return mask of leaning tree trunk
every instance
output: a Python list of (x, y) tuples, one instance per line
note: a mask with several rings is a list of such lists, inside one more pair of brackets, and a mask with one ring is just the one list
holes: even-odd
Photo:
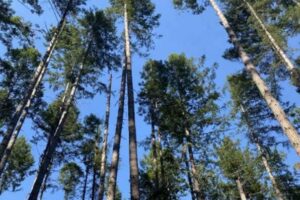
[(85, 200), (86, 196), (87, 187), (87, 183), (90, 169), (90, 167), (87, 162), (85, 173), (85, 176), (83, 188), (82, 195), (82, 200)]
[[(282, 61), (285, 65), (291, 76), (292, 77), (293, 77), (297, 76), (297, 72), (296, 68), (292, 62), (288, 57), (281, 47), (278, 44), (272, 35), (268, 30), (264, 23), (260, 18), (255, 10), (252, 6), (247, 0), (243, 0), (247, 6), (251, 13), (257, 21), (263, 31), (264, 31), (270, 42), (276, 52), (280, 57)], [(300, 87), (300, 83), (295, 83), (294, 85), (298, 87)]]
[(40, 200), (43, 200), (43, 197), (45, 190), (46, 192), (48, 179), (49, 178), (52, 164), (50, 164), (48, 168), (47, 174), (46, 175), (44, 179), (41, 187), (41, 191), (39, 197)]
[(69, 109), (73, 101), (76, 91), (78, 87), (82, 72), (83, 71), (84, 61), (83, 62), (79, 68), (79, 72), (72, 86), (69, 94), (67, 98), (66, 97), (66, 102), (61, 102), (64, 104), (63, 105), (59, 121), (57, 126), (54, 132), (50, 138), (49, 139), (45, 150), (44, 151), (41, 163), (40, 164), (31, 192), (29, 195), (28, 200), (36, 200), (40, 191), (41, 185), (47, 171), (47, 169), (48, 165), (49, 165), (57, 146), (59, 142), (60, 135), (63, 128), (63, 126), (67, 118), (68, 112)]
[(277, 182), (275, 178), (272, 173), (272, 170), (269, 164), (268, 160), (266, 156), (266, 153), (264, 149), (261, 144), (261, 142), (256, 134), (252, 128), (252, 126), (249, 119), (248, 114), (245, 109), (243, 105), (241, 105), (241, 110), (245, 117), (245, 120), (247, 125), (249, 129), (250, 136), (250, 140), (256, 145), (258, 151), (261, 156), (263, 163), (264, 166), (272, 183), (272, 185), (275, 191), (275, 195), (277, 200), (283, 200), (285, 199), (284, 196), (280, 190)]
[(162, 141), (161, 143), (162, 138), (159, 126), (157, 131), (158, 139), (158, 148), (159, 146), (158, 151), (160, 168), (161, 178), (161, 185), (164, 185), (166, 181), (165, 180), (165, 174), (164, 165), (163, 150)]
[(247, 200), (246, 195), (244, 191), (243, 186), (240, 180), (240, 178), (238, 178), (237, 177), (236, 182), (240, 196), (241, 200)]
[(109, 128), (110, 109), (111, 100), (112, 84), (112, 74), (110, 74), (109, 80), (109, 84), (107, 94), (106, 108), (105, 123), (105, 127), (103, 139), (101, 156), (100, 173), (100, 181), (98, 193), (98, 200), (103, 200), (105, 189), (105, 180), (107, 161), (107, 155)]
[(133, 83), (132, 72), (131, 53), (129, 27), (128, 10), (126, 1), (125, 3), (124, 1), (124, 21), (125, 43), (125, 62), (127, 78), (127, 82), (128, 104), (128, 115), (129, 137), (129, 151), (130, 173), (130, 178), (131, 200), (139, 200), (139, 171), (138, 167), (137, 148), (136, 130), (135, 123), (135, 115), (134, 102)]
[(198, 175), (196, 168), (193, 152), (193, 147), (192, 145), (190, 131), (187, 129), (185, 129), (185, 134), (188, 150), (189, 158), (189, 162), (191, 167), (192, 177), (192, 182), (194, 189), (195, 196), (197, 200), (205, 199), (201, 193), (199, 180), (197, 178), (197, 173)]
[(22, 101), (17, 107), (10, 124), (9, 123), (8, 129), (1, 143), (0, 148), (0, 177), (3, 172), (8, 158), (11, 152), (20, 131), (28, 113), (28, 111), (35, 96), (45, 73), (51, 57), (58, 41), (59, 37), (62, 32), (66, 22), (66, 18), (71, 8), (73, 0), (69, 0), (68, 4), (57, 27), (57, 31), (54, 34), (49, 44), (48, 48), (43, 57), (33, 76), (30, 84), (27, 93)]
[(253, 81), (256, 85), (260, 92), (263, 97), (272, 111), (282, 128), (284, 133), (286, 134), (290, 142), (295, 149), (298, 155), (300, 155), (300, 139), (299, 135), (296, 130), (287, 117), (285, 113), (281, 107), (279, 103), (272, 95), (269, 89), (265, 83), (260, 76), (250, 58), (247, 54), (244, 49), (239, 42), (237, 37), (235, 33), (229, 24), (229, 23), (216, 3), (215, 0), (209, 0), (212, 6), (216, 12), (227, 32), (230, 38), (230, 39), (237, 49), (240, 57), (242, 60), (248, 73), (250, 74)]
[(187, 174), (188, 181), (191, 194), (191, 196), (192, 200), (196, 200), (195, 195), (194, 188), (192, 180), (192, 176), (190, 170), (190, 165), (187, 157), (186, 144), (184, 144), (182, 148), (182, 158), (185, 164), (185, 166)]
[(121, 136), (123, 123), (124, 107), (125, 94), (126, 84), (126, 68), (124, 65), (122, 72), (122, 77), (120, 90), (119, 103), (118, 113), (117, 117), (117, 121), (114, 139), (113, 150), (112, 158), (111, 162), (110, 173), (108, 183), (107, 196), (107, 200), (115, 200), (116, 190), (117, 174), (120, 154), (120, 150)]

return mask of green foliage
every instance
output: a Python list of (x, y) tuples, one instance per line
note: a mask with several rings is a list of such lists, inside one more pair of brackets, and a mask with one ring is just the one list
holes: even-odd
[[(103, 11), (97, 10), (96, 11), (90, 10), (84, 12), (84, 16), (79, 19), (78, 23), (68, 25), (64, 30), (60, 41), (57, 46), (57, 50), (53, 58), (52, 64), (55, 70), (51, 72), (51, 78), (50, 76), (51, 85), (56, 89), (60, 89), (65, 84), (74, 82), (75, 77), (79, 75), (79, 67), (82, 63), (85, 67), (81, 72), (80, 84), (78, 88), (78, 91), (81, 96), (88, 97), (92, 97), (96, 93), (105, 89), (104, 84), (100, 82), (99, 78), (102, 74), (105, 68), (110, 69), (120, 67), (120, 58), (117, 52), (118, 42), (116, 35), (116, 29), (113, 19)], [(49, 34), (48, 38), (50, 38), (54, 31), (52, 30)], [(64, 77), (60, 75), (64, 73)]]
[[(154, 157), (152, 151), (149, 155), (145, 156), (141, 163), (142, 168), (140, 177), (141, 191), (141, 199), (153, 200), (157, 199), (174, 200), (179, 199), (185, 194), (186, 186), (185, 181), (181, 172), (180, 160), (174, 156), (174, 152), (170, 149), (164, 149), (162, 152), (162, 157), (160, 157), (161, 161), (157, 161), (157, 166), (153, 161)], [(157, 188), (155, 177), (155, 173), (157, 169), (159, 172), (159, 188)], [(164, 174), (161, 172), (164, 171)]]
[[(6, 124), (11, 118), (15, 110), (17, 105), (22, 101), (25, 96), (27, 91), (25, 85), (29, 85), (35, 68), (38, 64), (40, 55), (36, 49), (30, 47), (21, 48), (11, 49), (7, 52), (4, 59), (0, 59), (0, 72), (1, 80), (0, 78), (1, 96), (0, 109), (5, 115), (1, 115), (1, 121)], [(43, 94), (41, 90), (38, 90), (37, 95), (30, 110), (34, 112), (42, 107), (43, 105), (41, 98)], [(42, 88), (43, 86), (39, 87)]]
[(19, 190), (22, 183), (29, 174), (29, 171), (34, 164), (34, 159), (31, 153), (31, 147), (27, 142), (25, 138), (26, 137), (21, 137), (16, 140), (16, 141), (15, 145), (9, 158), (6, 166), (5, 171), (1, 178), (0, 185), (0, 191), (1, 193), (5, 191), (10, 189), (13, 191)]
[(243, 188), (248, 198), (263, 199), (263, 187), (259, 181), (262, 175), (261, 169), (260, 162), (257, 158), (252, 155), (249, 149), (243, 151), (238, 147), (238, 143), (233, 142), (232, 140), (226, 137), (223, 141), (222, 145), (217, 149), (217, 153), (219, 158), (219, 164), (225, 177), (229, 179), (233, 184), (238, 178), (242, 182)]
[(76, 196), (78, 187), (82, 178), (83, 174), (83, 173), (80, 167), (75, 163), (71, 162), (64, 165), (61, 169), (59, 175), (59, 181), (62, 186), (65, 193), (65, 197), (64, 198), (65, 200), (74, 199)]
[(155, 5), (149, 0), (138, 0), (140, 1), (132, 0), (110, 0), (112, 7), (112, 12), (117, 14), (119, 16), (123, 16), (124, 12), (124, 4), (126, 1), (129, 21), (129, 28), (133, 37), (131, 41), (134, 49), (139, 52), (142, 47), (146, 47), (147, 50), (152, 46), (153, 40), (153, 29), (159, 25), (159, 21), (160, 15), (155, 13)]
[(203, 12), (205, 8), (205, 5), (199, 5), (199, 4), (197, 0), (173, 0), (173, 5), (174, 3), (175, 8), (180, 9), (189, 9), (193, 11), (193, 13), (198, 14), (199, 14)]

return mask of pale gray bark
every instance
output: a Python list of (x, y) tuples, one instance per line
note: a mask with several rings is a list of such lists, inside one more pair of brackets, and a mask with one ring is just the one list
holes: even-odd
[(126, 83), (126, 70), (125, 65), (122, 71), (122, 77), (120, 90), (119, 103), (118, 113), (117, 117), (117, 121), (114, 139), (113, 150), (109, 178), (108, 183), (107, 196), (107, 200), (113, 200), (115, 199), (117, 178), (118, 168), (120, 153), (120, 148), (122, 129), (123, 124), (124, 106), (125, 95)]
[(258, 151), (261, 156), (263, 163), (264, 166), (272, 183), (273, 187), (275, 191), (275, 195), (277, 200), (283, 200), (285, 199), (283, 194), (281, 192), (278, 185), (276, 180), (272, 173), (272, 170), (267, 159), (265, 151), (261, 144), (261, 143), (258, 138), (252, 127), (251, 123), (248, 117), (248, 114), (245, 109), (243, 105), (241, 105), (241, 110), (245, 117), (246, 123), (248, 127), (250, 136), (250, 140), (256, 145)]
[(218, 6), (214, 0), (209, 0), (212, 6), (216, 12), (222, 24), (226, 30), (228, 34), (230, 39), (237, 49), (240, 57), (244, 64), (247, 71), (256, 85), (260, 92), (263, 97), (272, 111), (277, 120), (281, 126), (284, 132), (288, 138), (290, 142), (296, 151), (299, 156), (300, 154), (300, 139), (299, 135), (294, 127), (287, 117), (285, 113), (281, 107), (279, 103), (272, 95), (269, 89), (263, 80), (260, 76), (250, 58), (247, 54), (242, 46), (241, 46), (235, 33), (229, 24), (227, 20)]
[(290, 72), (291, 76), (292, 76), (296, 67), (294, 65), (283, 50), (278, 44), (272, 35), (268, 30), (264, 23), (260, 18), (257, 13), (254, 9), (252, 5), (246, 0), (243, 0), (247, 6), (251, 13), (257, 21), (262, 29), (265, 33), (269, 40), (270, 40), (271, 44), (276, 52), (278, 54), (285, 65), (288, 71)]
[(185, 132), (185, 133), (187, 145), (189, 157), (189, 162), (191, 167), (192, 181), (193, 186), (195, 195), (195, 198), (198, 200), (204, 199), (203, 195), (201, 193), (199, 180), (196, 178), (198, 173), (197, 172), (195, 161), (193, 153), (193, 147), (192, 145), (190, 132), (186, 127)]
[(67, 7), (57, 27), (57, 31), (54, 34), (42, 59), (33, 76), (27, 93), (21, 103), (17, 107), (10, 124), (9, 123), (8, 129), (1, 143), (0, 150), (0, 176), (2, 174), (13, 147), (15, 143), (21, 129), (28, 113), (28, 111), (37, 92), (42, 80), (44, 76), (51, 57), (58, 41), (59, 37), (62, 32), (66, 22), (66, 18), (71, 8), (72, 4), (72, 0), (69, 0)]
[(247, 200), (243, 187), (242, 183), (241, 182), (239, 177), (236, 181), (237, 185), (241, 200)]
[(126, 0), (124, 3), (124, 21), (125, 43), (125, 62), (127, 78), (127, 82), (128, 104), (128, 117), (129, 139), (129, 151), (130, 173), (130, 182), (131, 200), (139, 200), (139, 171), (138, 167), (137, 146), (136, 132), (135, 121), (134, 96), (133, 89), (132, 66), (131, 57), (131, 49), (130, 38), (129, 27), (128, 10)]
[(110, 73), (109, 84), (107, 94), (106, 108), (105, 123), (105, 127), (103, 141), (101, 156), (100, 176), (100, 181), (98, 193), (98, 200), (103, 200), (105, 188), (105, 179), (106, 171), (107, 153), (108, 139), (109, 131), (109, 127), (110, 109), (111, 99), (112, 81), (112, 76)]

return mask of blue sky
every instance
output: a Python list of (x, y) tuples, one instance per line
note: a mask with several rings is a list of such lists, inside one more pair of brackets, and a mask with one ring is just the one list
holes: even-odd
[[(155, 32), (164, 36), (155, 40), (155, 49), (151, 50), (149, 58), (141, 58), (135, 55), (133, 58), (133, 66), (135, 94), (139, 91), (138, 83), (140, 82), (140, 73), (143, 66), (147, 59), (165, 59), (172, 53), (185, 53), (187, 57), (193, 57), (197, 58), (205, 54), (207, 59), (207, 65), (210, 66), (216, 61), (219, 65), (216, 82), (220, 91), (226, 83), (226, 77), (231, 74), (243, 68), (241, 63), (227, 61), (222, 58), (224, 50), (230, 46), (227, 35), (214, 12), (210, 7), (202, 14), (198, 16), (192, 15), (191, 13), (174, 10), (171, 4), (171, 0), (153, 0), (157, 7), (157, 12), (161, 14), (160, 26)], [(129, 198), (129, 185), (128, 146), (127, 111), (124, 118), (123, 134), (121, 148), (121, 159), (118, 180), (118, 184), (125, 199)], [(25, 20), (37, 23), (43, 28), (56, 24), (56, 20), (50, 7), (47, 1), (41, 1), (45, 12), (41, 17), (34, 16), (23, 6), (14, 0), (14, 7), (19, 15), (21, 15)], [(93, 113), (100, 117), (104, 118), (105, 96), (98, 95), (94, 99), (80, 100), (78, 103), (81, 113), (81, 120), (86, 115)], [(120, 82), (120, 73), (114, 73), (113, 88), (116, 94), (112, 100), (112, 106), (110, 126), (110, 144), (112, 144), (112, 140), (115, 128), (115, 122), (117, 110), (117, 101)], [(22, 185), (22, 190), (13, 193), (7, 192), (0, 196), (0, 200), (14, 200), (25, 199), (30, 191), (33, 182), (34, 176), (30, 176)], [(150, 132), (149, 126), (143, 122), (143, 118), (136, 114), (138, 142), (141, 142)], [(299, 98), (292, 88), (288, 87), (288, 83), (283, 83), (283, 100), (289, 100), (300, 105), (299, 100), (296, 102)], [(30, 139), (35, 132), (31, 128), (31, 122), (27, 120), (20, 135), (24, 135)], [(45, 195), (45, 200), (59, 199), (63, 199), (63, 192), (59, 190), (52, 193), (48, 191)], [(33, 154), (34, 154), (37, 167), (38, 159), (44, 148), (44, 144), (42, 143), (37, 146), (32, 145)], [(295, 155), (294, 150), (289, 150), (288, 161), (291, 165), (300, 160)], [(88, 0), (89, 4), (102, 8), (107, 5), (106, 1), (98, 0)], [(40, 39), (35, 43), (42, 53), (45, 51), (44, 40)], [(51, 90), (45, 93), (45, 98), (49, 103), (55, 99), (55, 95), (51, 94)], [(299, 38), (295, 38), (290, 41), (290, 47), (296, 48), (299, 47)], [(141, 146), (138, 151), (140, 160), (145, 152)], [(103, 76), (103, 82), (107, 82), (107, 77)]]

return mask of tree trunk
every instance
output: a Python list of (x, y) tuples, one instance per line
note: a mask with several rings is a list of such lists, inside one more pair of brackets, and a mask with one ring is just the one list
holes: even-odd
[(151, 143), (153, 154), (153, 162), (155, 173), (155, 185), (156, 195), (154, 196), (160, 195), (158, 194), (160, 186), (159, 175), (157, 157), (157, 149), (156, 147), (157, 143), (155, 133), (155, 126), (153, 121), (153, 117), (152, 116), (151, 125)]
[(190, 189), (191, 195), (192, 200), (196, 200), (194, 191), (194, 187), (192, 181), (191, 175), (189, 162), (187, 158), (187, 155), (186, 146), (184, 143), (184, 146), (182, 148), (182, 157), (185, 164), (186, 169), (187, 173), (187, 176)]
[(110, 109), (111, 98), (112, 82), (112, 76), (110, 73), (109, 84), (107, 94), (106, 110), (105, 123), (105, 128), (104, 132), (102, 149), (101, 156), (100, 176), (99, 190), (98, 193), (98, 200), (103, 200), (105, 188), (105, 180), (107, 160), (107, 149), (108, 141), (109, 127)]
[(277, 200), (284, 200), (284, 197), (280, 190), (276, 180), (272, 173), (272, 170), (268, 162), (265, 151), (260, 142), (252, 127), (251, 123), (250, 123), (248, 115), (242, 104), (241, 106), (241, 110), (245, 117), (246, 123), (247, 124), (252, 142), (254, 142), (257, 148), (257, 149), (261, 156), (263, 163), (264, 166), (272, 183), (273, 187), (275, 191), (275, 195)]
[(196, 199), (199, 200), (204, 199), (203, 195), (201, 193), (199, 180), (195, 177), (197, 177), (197, 172), (194, 157), (193, 153), (193, 149), (191, 139), (190, 132), (186, 127), (185, 132), (185, 133), (187, 144), (189, 156), (189, 162), (191, 167), (192, 177), (192, 183), (194, 187), (194, 191)]
[(115, 199), (116, 189), (117, 176), (119, 160), (121, 137), (123, 121), (124, 109), (125, 92), (126, 86), (126, 68), (124, 65), (122, 72), (122, 77), (120, 90), (119, 103), (118, 113), (117, 117), (117, 121), (114, 139), (113, 150), (112, 158), (111, 162), (110, 173), (108, 182), (107, 199), (108, 200), (113, 200)]
[(57, 31), (54, 34), (44, 55), (42, 60), (36, 70), (33, 76), (27, 93), (21, 103), (17, 107), (10, 124), (9, 123), (8, 129), (1, 143), (0, 148), (0, 160), (1, 158), (0, 167), (0, 177), (3, 172), (8, 158), (11, 152), (19, 133), (25, 120), (32, 102), (37, 92), (45, 73), (51, 57), (58, 41), (59, 37), (62, 32), (66, 22), (66, 18), (71, 8), (72, 4), (72, 0), (69, 0), (67, 7), (57, 27)]
[(86, 166), (85, 176), (83, 188), (82, 196), (82, 200), (85, 200), (87, 188), (87, 184), (89, 173), (90, 167), (88, 166), (88, 162)]
[(239, 177), (236, 181), (237, 185), (241, 200), (247, 200), (246, 196), (241, 183), (240, 179)]
[(92, 187), (91, 200), (95, 200), (95, 195), (96, 197), (95, 193), (96, 195), (96, 175), (97, 171), (95, 165), (93, 168), (93, 174)]
[(249, 2), (247, 0), (243, 0), (252, 14), (253, 15), (268, 38), (270, 40), (271, 44), (276, 52), (280, 57), (282, 61), (285, 65), (288, 71), (289, 71), (291, 75), (292, 77), (294, 73), (296, 68), (292, 62), (285, 53), (282, 48), (278, 45), (276, 41), (271, 34), (267, 29), (265, 25), (256, 12)]
[(47, 187), (47, 182), (50, 175), (51, 167), (53, 165), (51, 165), (47, 168), (49, 168), (45, 177), (42, 184), (41, 189), (40, 195), (39, 199), (42, 200), (43, 200), (43, 196), (45, 191), (46, 191)]
[(49, 139), (41, 161), (37, 175), (35, 180), (30, 194), (28, 198), (28, 200), (36, 200), (38, 196), (41, 187), (42, 181), (44, 178), (47, 170), (47, 166), (49, 165), (59, 141), (61, 130), (62, 132), (63, 126), (67, 117), (68, 111), (72, 103), (79, 83), (84, 64), (84, 60), (82, 64), (80, 64), (79, 73), (76, 78), (73, 85), (72, 86), (66, 102), (63, 102), (62, 113), (61, 113), (59, 121), (55, 131)]
[(279, 103), (272, 95), (269, 89), (258, 73), (250, 58), (247, 54), (244, 49), (240, 44), (236, 35), (232, 28), (230, 26), (227, 20), (218, 6), (214, 0), (209, 0), (214, 9), (219, 17), (229, 36), (232, 42), (238, 50), (239, 55), (243, 62), (248, 73), (250, 74), (253, 81), (255, 83), (261, 94), (266, 101), (282, 128), (284, 133), (286, 134), (290, 142), (295, 149), (298, 155), (300, 155), (300, 139), (299, 135), (294, 127), (288, 119), (285, 113), (279, 104)]
[(158, 147), (159, 145), (158, 152), (160, 164), (161, 181), (161, 185), (164, 185), (165, 183), (165, 175), (164, 166), (163, 153), (163, 149), (161, 141), (161, 134), (159, 126), (157, 131), (158, 133)]
[(139, 200), (139, 171), (138, 167), (137, 146), (136, 136), (135, 117), (134, 101), (133, 84), (132, 72), (131, 53), (129, 27), (128, 10), (126, 0), (124, 3), (124, 20), (125, 42), (125, 60), (127, 79), (128, 106), (128, 115), (129, 137), (129, 152), (130, 172), (131, 200)]

